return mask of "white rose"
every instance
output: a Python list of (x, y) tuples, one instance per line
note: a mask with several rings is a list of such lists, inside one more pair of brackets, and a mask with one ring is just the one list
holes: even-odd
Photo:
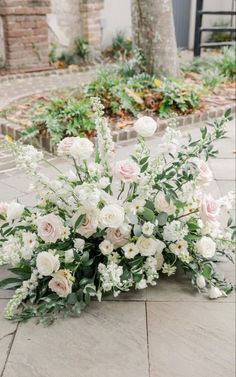
[(196, 283), (198, 287), (198, 288), (202, 289), (205, 288), (206, 284), (206, 283), (205, 279), (203, 275), (198, 275), (196, 279)]
[(113, 246), (111, 242), (109, 240), (105, 240), (100, 243), (99, 248), (101, 251), (103, 255), (109, 255), (111, 254), (113, 250)]
[(156, 244), (156, 251), (160, 253), (162, 253), (162, 252), (166, 246), (164, 242), (158, 239), (155, 240)]
[(222, 296), (223, 294), (221, 290), (217, 287), (211, 286), (211, 288), (209, 290), (209, 298), (212, 299), (216, 299)]
[(75, 137), (67, 137), (60, 141), (60, 144), (59, 142), (58, 147), (57, 152), (59, 156), (68, 156), (70, 153), (70, 149), (72, 146), (75, 140)]
[(155, 198), (154, 203), (155, 208), (157, 212), (164, 212), (168, 214), (172, 214), (175, 213), (176, 209), (175, 205), (171, 202), (170, 203), (166, 200), (164, 192), (158, 192), (158, 193)]
[(64, 226), (61, 218), (52, 213), (41, 217), (37, 220), (38, 230), (38, 234), (41, 238), (44, 241), (48, 243), (55, 243), (58, 239), (62, 239), (64, 236)]
[(84, 247), (85, 243), (84, 239), (78, 238), (77, 237), (74, 241), (74, 247), (79, 250), (82, 251)]
[(140, 136), (145, 137), (149, 137), (153, 136), (157, 128), (157, 122), (153, 120), (153, 118), (146, 116), (142, 116), (144, 117), (140, 117), (134, 124), (134, 128), (135, 130)]
[(52, 274), (54, 272), (58, 270), (60, 266), (59, 257), (58, 255), (53, 255), (52, 253), (48, 252), (41, 252), (37, 255), (36, 264), (37, 268), (39, 273), (44, 276), (48, 276)]
[(81, 161), (89, 159), (93, 152), (93, 143), (89, 140), (86, 138), (84, 138), (76, 137), (70, 149), (69, 154), (74, 158), (79, 161)]
[(11, 202), (13, 203), (9, 203), (7, 207), (7, 221), (10, 221), (18, 219), (21, 217), (24, 210), (24, 206), (16, 202)]
[(161, 252), (157, 252), (155, 255), (156, 261), (157, 261), (157, 265), (156, 267), (157, 271), (161, 270), (164, 262), (164, 258)]
[(147, 238), (143, 236), (140, 236), (136, 244), (142, 256), (151, 256), (155, 254), (157, 250), (157, 241), (151, 238)]
[(205, 258), (212, 258), (215, 254), (216, 250), (216, 246), (215, 242), (209, 237), (205, 236), (201, 238), (201, 239), (197, 241), (196, 246), (198, 253), (202, 255)]
[(66, 270), (60, 270), (53, 274), (53, 278), (50, 281), (48, 286), (53, 292), (57, 293), (58, 296), (64, 298), (62, 297), (67, 297), (72, 291), (72, 289), (73, 279), (71, 274), (70, 271)]
[(124, 208), (117, 204), (111, 204), (103, 207), (100, 213), (99, 220), (102, 228), (108, 227), (111, 228), (119, 228), (122, 224), (124, 221)]

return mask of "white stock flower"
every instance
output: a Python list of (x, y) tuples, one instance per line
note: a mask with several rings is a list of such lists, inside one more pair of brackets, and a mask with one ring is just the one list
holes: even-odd
[(200, 240), (197, 241), (196, 246), (197, 252), (203, 256), (205, 258), (211, 258), (215, 255), (216, 249), (216, 244), (211, 238), (207, 236), (203, 236)]
[(137, 246), (133, 243), (129, 243), (122, 247), (122, 248), (124, 252), (125, 257), (128, 259), (133, 259), (139, 252), (139, 250)]
[(72, 157), (78, 161), (81, 161), (86, 160), (90, 158), (93, 152), (94, 147), (92, 142), (86, 138), (76, 137), (73, 142), (71, 147), (70, 148), (69, 153)]
[(7, 221), (19, 220), (22, 215), (24, 210), (24, 206), (16, 202), (11, 202), (13, 203), (9, 203), (7, 207)]
[(174, 214), (176, 210), (176, 206), (171, 202), (170, 203), (166, 200), (164, 192), (158, 192), (158, 193), (155, 198), (154, 203), (155, 208), (157, 212), (164, 212), (168, 214)]
[(124, 221), (124, 208), (117, 204), (111, 204), (109, 205), (104, 206), (100, 212), (99, 219), (100, 224), (102, 228), (108, 227), (111, 228), (119, 228), (122, 224)]
[(153, 223), (149, 222), (145, 222), (142, 226), (142, 230), (143, 234), (147, 236), (151, 236), (153, 233), (153, 232), (155, 225)]
[(206, 283), (205, 279), (203, 275), (198, 275), (196, 279), (196, 283), (198, 288), (201, 289), (205, 288), (206, 284)]
[(83, 183), (82, 185), (75, 187), (74, 192), (83, 207), (88, 208), (96, 207), (100, 199), (101, 195), (99, 190), (92, 184)]
[(113, 246), (111, 242), (108, 240), (103, 240), (99, 245), (99, 249), (100, 249), (103, 255), (107, 255), (111, 254), (113, 250)]
[(141, 279), (137, 284), (136, 282), (135, 288), (138, 289), (145, 289), (147, 287), (147, 283), (146, 279)]
[(146, 116), (142, 116), (144, 117), (140, 117), (134, 124), (134, 128), (135, 130), (140, 136), (145, 137), (149, 137), (153, 136), (157, 128), (157, 122), (153, 120), (153, 118)]
[(44, 276), (48, 276), (52, 274), (54, 272), (58, 270), (60, 266), (59, 257), (58, 255), (54, 255), (50, 252), (45, 252), (47, 251), (43, 252), (40, 252), (37, 256), (36, 261), (36, 265), (39, 273)]
[(136, 244), (138, 248), (141, 255), (144, 256), (151, 256), (155, 254), (157, 250), (158, 244), (157, 245), (157, 240), (155, 240), (151, 238), (147, 238), (143, 236), (140, 236), (138, 239)]
[(188, 228), (181, 222), (177, 220), (175, 220), (170, 223), (168, 223), (164, 226), (163, 231), (163, 236), (164, 240), (170, 242), (174, 242), (183, 239), (188, 233)]

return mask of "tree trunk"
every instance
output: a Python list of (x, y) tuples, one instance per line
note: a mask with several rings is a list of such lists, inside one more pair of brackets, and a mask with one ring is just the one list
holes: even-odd
[(161, 74), (175, 76), (179, 74), (178, 58), (173, 15), (172, 0), (132, 0), (132, 23), (134, 44), (143, 51), (146, 62), (148, 72), (152, 74)]

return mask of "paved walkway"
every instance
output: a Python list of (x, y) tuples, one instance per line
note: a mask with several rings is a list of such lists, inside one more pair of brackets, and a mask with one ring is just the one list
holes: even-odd
[(23, 97), (38, 93), (64, 88), (74, 88), (86, 83), (90, 81), (96, 70), (91, 70), (86, 72), (73, 72), (60, 75), (58, 74), (46, 76), (32, 77), (11, 80), (3, 82), (0, 82), (0, 110), (11, 102)]
[[(181, 274), (168, 278), (161, 278), (156, 287), (142, 291), (121, 295), (118, 300), (110, 299), (100, 303), (94, 302), (80, 317), (61, 320), (49, 328), (44, 328), (40, 325), (36, 326), (33, 320), (25, 324), (16, 325), (3, 319), (0, 312), (0, 377), (223, 377), (235, 377), (234, 342), (234, 323), (235, 313), (234, 294), (216, 301), (211, 301), (198, 294), (191, 286), (190, 282)], [(215, 178), (209, 189), (213, 195), (220, 196), (234, 188), (235, 168), (234, 153), (235, 147), (234, 121), (228, 125), (228, 139), (217, 143), (220, 150), (218, 158), (210, 162)], [(20, 202), (31, 205), (35, 202), (35, 193), (29, 193), (29, 180), (13, 166), (15, 161), (11, 161), (11, 170), (7, 169), (1, 174), (0, 187), (0, 200), (10, 200), (18, 198)], [(234, 281), (234, 266), (227, 263), (220, 263), (219, 269)], [(117, 147), (117, 159), (125, 158), (132, 147), (131, 143)], [(9, 291), (0, 291), (0, 311), (2, 312), (9, 296)], [(55, 163), (62, 169), (68, 169), (65, 161), (53, 157)], [(196, 136), (199, 132), (199, 126), (183, 129)], [(152, 152), (158, 147), (158, 137), (149, 142)], [(1, 155), (0, 161), (5, 159), (5, 168), (11, 157)], [(51, 177), (53, 173), (51, 168), (43, 168)], [(0, 272), (1, 277), (6, 276), (6, 271), (2, 268)]]

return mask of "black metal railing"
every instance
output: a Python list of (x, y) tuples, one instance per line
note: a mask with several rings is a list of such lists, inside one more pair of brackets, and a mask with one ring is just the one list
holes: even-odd
[[(236, 14), (236, 10), (235, 12), (234, 9), (235, 0), (233, 0), (232, 5), (232, 11), (208, 11), (203, 10), (203, 0), (197, 0), (196, 9), (195, 31), (194, 46), (194, 56), (200, 56), (202, 48), (216, 48), (224, 46), (229, 46), (235, 43), (233, 41), (215, 42), (208, 42), (202, 43), (201, 41), (203, 32), (230, 32), (231, 36), (236, 32), (236, 28), (233, 25), (233, 18)], [(228, 26), (222, 26), (202, 27), (203, 15), (223, 15), (221, 16), (230, 15), (231, 17), (231, 26), (227, 27)]]

